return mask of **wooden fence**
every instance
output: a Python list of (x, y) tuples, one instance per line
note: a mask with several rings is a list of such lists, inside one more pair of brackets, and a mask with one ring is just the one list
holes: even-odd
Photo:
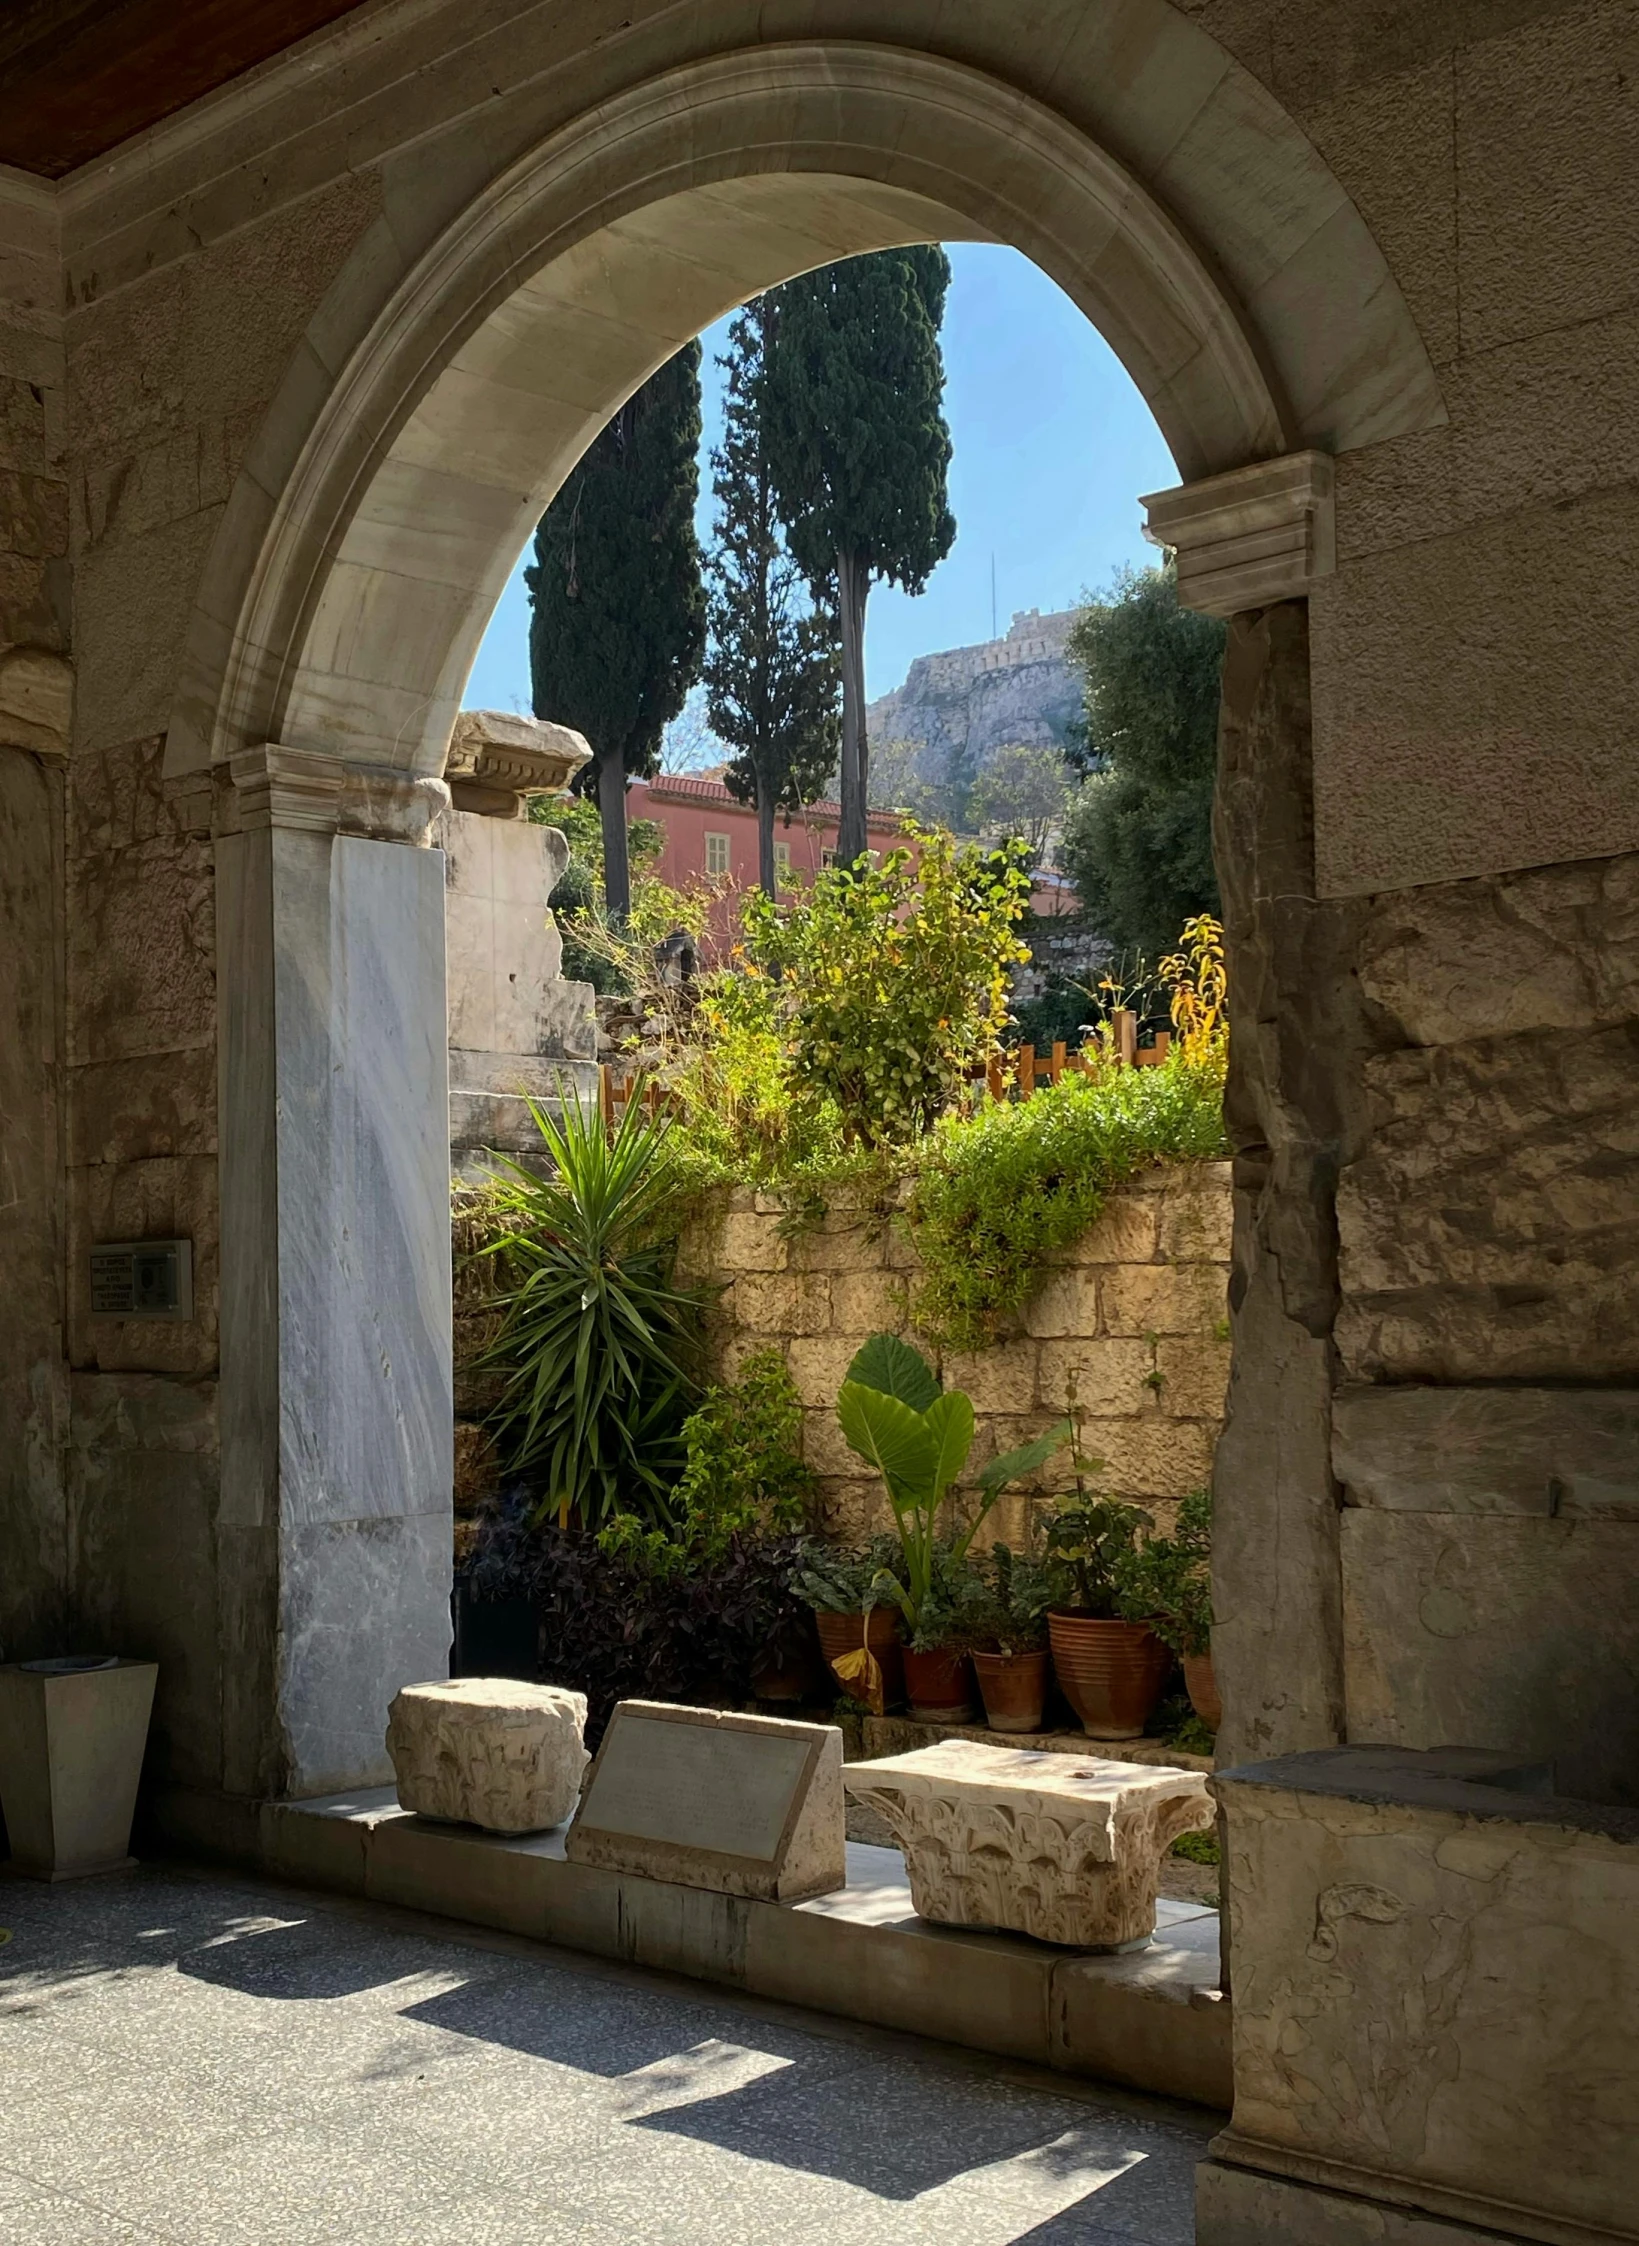
[[(1057, 1084), (1066, 1073), (1091, 1073), (1092, 1064), (1059, 1040), (1043, 1053), (1030, 1043), (1020, 1046), (1014, 1054), (997, 1056), (972, 1083), (983, 1083), (992, 1099), (1029, 1099), (1042, 1084)], [(650, 1116), (674, 1107), (673, 1095), (656, 1081), (620, 1064), (603, 1063), (600, 1070), (600, 1103), (604, 1120), (611, 1129), (617, 1126), (635, 1094), (639, 1097)], [(1164, 1062), (1170, 1049), (1170, 1032), (1156, 1031), (1152, 1045), (1139, 1044), (1139, 1018), (1133, 1010), (1121, 1009), (1110, 1016), (1114, 1037), (1114, 1058), (1118, 1065), (1151, 1066)]]

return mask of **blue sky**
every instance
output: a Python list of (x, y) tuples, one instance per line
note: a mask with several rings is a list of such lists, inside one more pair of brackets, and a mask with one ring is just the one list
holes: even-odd
[[(1017, 609), (1059, 609), (1106, 585), (1119, 566), (1155, 558), (1141, 539), (1137, 496), (1178, 481), (1170, 456), (1140, 394), (1102, 338), (1054, 283), (1015, 250), (992, 245), (954, 244), (943, 343), (947, 368), (946, 411), (954, 442), (949, 491), (958, 526), (956, 543), (918, 598), (884, 585), (872, 589), (867, 618), (867, 692), (872, 698), (899, 684), (914, 656), (990, 638), (992, 561), (999, 630)], [(465, 692), (466, 706), (529, 709), (528, 602), (520, 571), (526, 554), (498, 603)], [(726, 346), (726, 320), (705, 333), (701, 534), (710, 535), (710, 481), (704, 458), (719, 434), (721, 377), (712, 361)]]

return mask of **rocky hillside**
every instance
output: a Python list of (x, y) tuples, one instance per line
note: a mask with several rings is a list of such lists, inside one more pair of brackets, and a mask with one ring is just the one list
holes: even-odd
[(1081, 710), (1081, 682), (1064, 654), (1074, 610), (1046, 614), (1032, 609), (1015, 615), (1005, 638), (921, 657), (912, 662), (904, 685), (867, 706), (868, 735), (873, 745), (893, 740), (915, 741), (923, 752), (915, 760), (920, 777), (934, 783), (975, 776), (995, 749), (1008, 744), (1057, 745)]

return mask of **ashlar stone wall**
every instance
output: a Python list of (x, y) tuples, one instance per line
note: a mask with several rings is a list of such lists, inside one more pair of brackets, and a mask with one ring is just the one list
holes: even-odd
[[(1209, 1482), (1228, 1372), (1227, 1284), (1231, 1204), (1227, 1163), (1157, 1168), (1111, 1196), (1094, 1227), (1048, 1266), (1012, 1329), (981, 1353), (937, 1352), (915, 1329), (912, 1307), (921, 1267), (903, 1218), (838, 1194), (819, 1223), (799, 1222), (781, 1196), (742, 1190), (726, 1195), (696, 1222), (683, 1243), (682, 1272), (722, 1285), (712, 1315), (712, 1356), (718, 1378), (731, 1379), (750, 1354), (772, 1346), (784, 1356), (804, 1404), (804, 1454), (820, 1479), (827, 1528), (850, 1541), (889, 1523), (886, 1499), (842, 1436), (833, 1405), (850, 1361), (868, 1334), (886, 1329), (913, 1341), (938, 1362), (945, 1382), (971, 1394), (979, 1425), (970, 1465), (976, 1468), (1062, 1419), (1073, 1381), (1088, 1451), (1105, 1463), (1098, 1485), (1170, 1522), (1178, 1500)], [(995, 1510), (993, 1534), (1017, 1545), (1027, 1534), (1033, 1509), (1073, 1479), (1063, 1456)]]

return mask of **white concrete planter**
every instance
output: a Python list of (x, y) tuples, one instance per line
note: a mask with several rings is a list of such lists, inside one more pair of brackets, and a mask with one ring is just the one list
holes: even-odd
[(53, 1881), (125, 1865), (157, 1673), (156, 1663), (120, 1660), (107, 1666), (79, 1667), (46, 1663), (0, 1665), (0, 1809), (4, 1812), (13, 1871)]

